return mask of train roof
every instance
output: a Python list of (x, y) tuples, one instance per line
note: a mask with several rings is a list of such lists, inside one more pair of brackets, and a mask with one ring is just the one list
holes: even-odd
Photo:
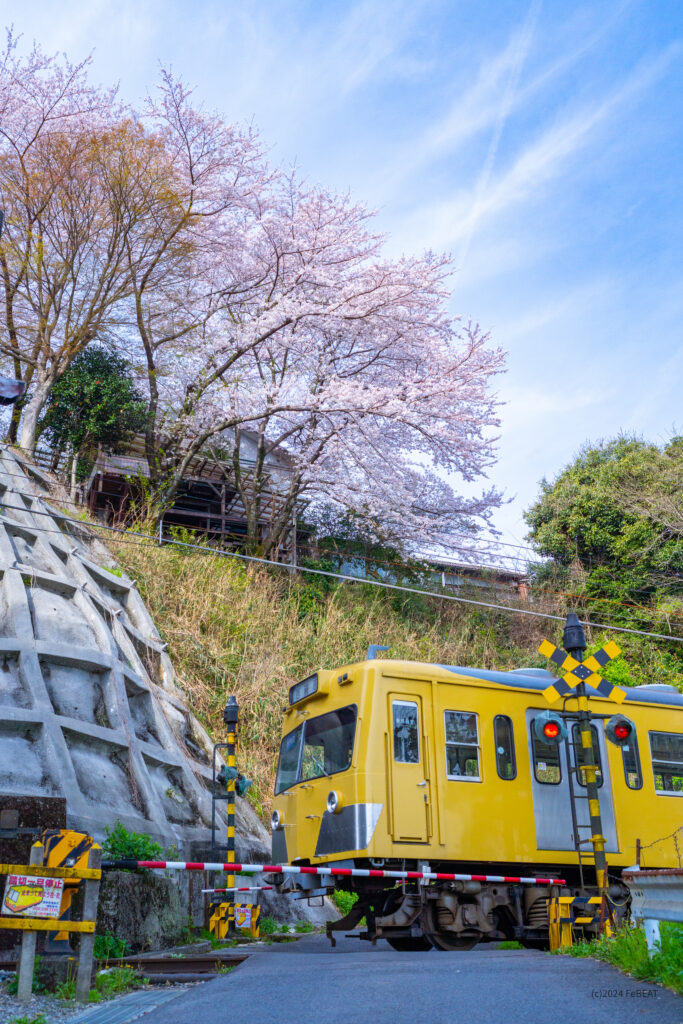
[[(505, 672), (439, 664), (438, 667), (457, 674), (498, 683), (511, 687), (539, 691), (543, 691), (557, 677), (545, 669), (533, 668), (524, 668)], [(683, 708), (683, 695), (667, 684), (645, 684), (639, 687), (623, 687), (626, 693), (626, 702), (643, 703), (678, 706)]]

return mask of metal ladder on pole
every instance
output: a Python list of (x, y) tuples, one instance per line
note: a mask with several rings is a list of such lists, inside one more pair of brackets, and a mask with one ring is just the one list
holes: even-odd
[[(586, 792), (577, 791), (577, 784), (576, 779), (582, 768), (580, 759), (578, 755), (583, 749), (580, 742), (580, 736), (578, 744), (574, 738), (574, 723), (570, 723), (570, 728), (566, 743), (566, 752), (573, 835), (578, 861), (581, 891), (586, 891), (585, 870), (591, 868), (595, 874), (595, 884), (597, 888), (597, 873), (592, 842), (592, 827), (590, 823), (590, 814), (588, 824), (580, 824), (578, 814), (578, 801), (585, 801), (585, 806), (588, 807), (588, 797)], [(589, 834), (586, 838), (581, 839), (580, 834), (582, 830), (587, 830)]]

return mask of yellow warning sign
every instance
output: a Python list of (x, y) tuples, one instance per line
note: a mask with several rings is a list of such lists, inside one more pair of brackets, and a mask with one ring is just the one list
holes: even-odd
[(0, 910), (0, 914), (40, 918), (58, 918), (63, 894), (64, 880), (39, 876), (10, 874), (7, 878), (3, 902)]

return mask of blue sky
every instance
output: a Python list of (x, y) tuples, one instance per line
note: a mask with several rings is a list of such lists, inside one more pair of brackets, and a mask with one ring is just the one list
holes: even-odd
[(105, 82), (119, 81), (124, 97), (138, 99), (153, 83), (159, 61), (172, 65), (204, 101), (235, 121), (254, 120), (277, 162), (296, 161), (307, 178), (346, 191), (379, 210), (379, 226), (390, 234), (389, 251), (448, 250), (454, 256), (453, 310), (480, 322), (509, 353), (508, 372), (499, 384), (503, 406), (499, 462), (491, 477), (513, 500), (495, 518), (506, 540), (514, 544), (526, 534), (521, 514), (537, 494), (539, 478), (556, 474), (583, 442), (627, 430), (661, 442), (683, 424), (679, 401), (683, 370), (683, 198), (683, 4), (678, 0), (604, 0), (568, 5), (557, 0), (367, 0), (363, 2), (180, 2), (79, 0), (0, 2), (4, 22), (50, 51), (62, 49), (75, 59), (94, 51), (94, 76)]

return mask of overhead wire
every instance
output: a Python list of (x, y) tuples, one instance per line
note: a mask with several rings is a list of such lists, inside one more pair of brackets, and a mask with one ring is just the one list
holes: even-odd
[[(291, 572), (305, 573), (378, 588), (448, 601), (498, 611), (561, 622), (566, 622), (563, 616), (491, 602), (396, 584), (320, 569), (284, 563), (239, 552), (231, 552), (201, 544), (196, 544), (171, 538), (152, 535), (99, 523), (86, 522), (60, 514), (58, 510), (43, 512), (32, 509), (26, 509), (28, 513), (49, 516), (83, 529), (91, 528), (104, 530), (113, 534), (136, 537), (142, 541), (156, 545), (172, 545), (226, 558), (234, 558)], [(683, 643), (683, 637), (641, 630), (583, 619), (581, 623), (589, 627), (679, 643)], [(24, 495), (33, 500), (46, 501), (36, 495)], [(12, 520), (8, 517), (7, 522), (12, 526)], [(53, 532), (48, 529), (40, 532)]]

